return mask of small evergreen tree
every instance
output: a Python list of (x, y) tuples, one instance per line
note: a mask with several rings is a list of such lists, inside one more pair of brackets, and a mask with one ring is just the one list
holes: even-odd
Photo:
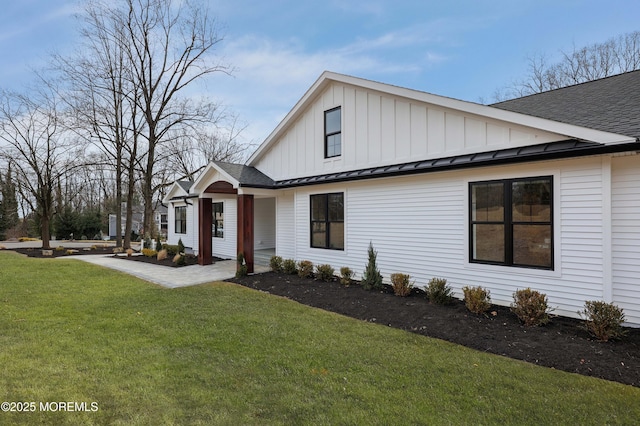
[(185, 251), (185, 247), (181, 239), (181, 237), (178, 242), (178, 252), (180, 253), (184, 253)]
[(363, 274), (362, 285), (364, 289), (369, 290), (373, 289), (375, 290), (379, 290), (383, 288), (382, 279), (382, 275), (381, 275), (377, 265), (377, 253), (373, 247), (372, 242), (370, 242), (368, 249), (368, 262), (366, 266), (365, 270)]
[(6, 232), (19, 224), (18, 207), (16, 192), (16, 187), (12, 180), (11, 166), (9, 163), (5, 179), (0, 174), (0, 240), (6, 239)]

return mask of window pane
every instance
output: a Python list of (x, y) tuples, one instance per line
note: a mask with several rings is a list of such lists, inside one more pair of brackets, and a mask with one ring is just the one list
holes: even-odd
[(325, 136), (333, 133), (341, 132), (341, 108), (337, 108), (330, 111), (325, 112)]
[(487, 184), (476, 184), (472, 185), (472, 221), (493, 221), (500, 222), (504, 221), (504, 183), (489, 183)]
[(327, 157), (332, 157), (341, 155), (341, 134), (339, 133), (327, 137)]
[(325, 194), (321, 195), (311, 195), (311, 221), (322, 221), (326, 220), (326, 206), (327, 198)]
[(344, 249), (344, 222), (333, 222), (329, 224), (330, 233), (329, 237), (330, 239), (329, 243), (330, 247), (328, 248), (337, 249)]
[(512, 182), (513, 222), (551, 222), (551, 183), (549, 179), (542, 179), (529, 181)]
[(500, 262), (505, 262), (504, 231), (504, 225), (490, 224), (474, 224), (473, 229), (472, 254), (473, 260)]
[(212, 232), (212, 236), (218, 238), (224, 238), (224, 212), (223, 207), (225, 203), (219, 202), (217, 203), (213, 203), (213, 213)]
[(532, 266), (551, 267), (552, 263), (551, 260), (551, 225), (514, 225), (513, 236), (513, 260), (514, 264)]
[(326, 222), (312, 222), (312, 237), (311, 246), (314, 247), (326, 248)]
[(339, 194), (328, 194), (329, 212), (328, 210), (329, 216), (329, 221), (333, 222), (334, 221), (344, 221), (344, 215), (343, 194), (341, 193)]

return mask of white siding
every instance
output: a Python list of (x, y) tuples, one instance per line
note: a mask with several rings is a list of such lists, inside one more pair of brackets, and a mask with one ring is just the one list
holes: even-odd
[(296, 258), (295, 243), (295, 223), (294, 195), (292, 191), (286, 191), (281, 193), (277, 198), (277, 202), (276, 227), (277, 231), (276, 242), (276, 254), (284, 258)]
[[(326, 88), (306, 110), (288, 126), (285, 132), (259, 160), (253, 165), (275, 180), (295, 178), (426, 159), (480, 152), (490, 149), (498, 149), (537, 144), (566, 139), (565, 136), (473, 115), (418, 101), (381, 93), (334, 82)], [(338, 106), (342, 107), (342, 156), (324, 159), (324, 111)]]
[(222, 258), (235, 259), (237, 255), (236, 251), (237, 239), (237, 199), (234, 195), (229, 198), (224, 198), (224, 195), (215, 193), (212, 202), (223, 202), (224, 220), (224, 229), (223, 238), (212, 237), (212, 255)]
[[(514, 290), (529, 287), (547, 294), (555, 313), (576, 317), (586, 300), (603, 298), (603, 239), (602, 163), (599, 157), (583, 159), (565, 160), (529, 165), (503, 166), (462, 171), (448, 172), (307, 187), (295, 189), (295, 259), (330, 264), (337, 270), (342, 266), (350, 266), (360, 277), (367, 260), (367, 248), (370, 240), (378, 252), (378, 264), (386, 281), (393, 272), (409, 273), (421, 288), (433, 277), (445, 277), (452, 286), (457, 296), (461, 298), (461, 288), (466, 285), (480, 285), (490, 289), (493, 302), (509, 306)], [(468, 184), (473, 181), (538, 176), (551, 175), (554, 180), (554, 234), (555, 262), (554, 271), (468, 263)], [(309, 248), (309, 197), (311, 193), (345, 192), (345, 251)], [(620, 270), (619, 275), (629, 274), (628, 284), (619, 286), (616, 296), (630, 292), (640, 264), (636, 251)], [(627, 230), (640, 229), (628, 216)], [(278, 252), (284, 252), (278, 239)], [(640, 238), (635, 238), (632, 243), (637, 245)]]
[[(192, 248), (197, 255), (198, 243), (197, 245), (198, 237), (198, 200), (195, 198), (191, 198), (184, 202), (180, 202), (170, 203), (168, 209), (168, 225), (167, 240), (168, 244), (177, 245), (180, 238), (186, 248)], [(175, 207), (186, 205), (187, 229), (185, 234), (179, 234), (175, 232)]]
[(613, 302), (624, 310), (628, 322), (640, 324), (640, 155), (613, 158), (612, 185), (612, 259), (613, 281)]
[(276, 223), (275, 219), (276, 205), (275, 198), (256, 198), (254, 201), (254, 246), (255, 250), (274, 248), (276, 247)]

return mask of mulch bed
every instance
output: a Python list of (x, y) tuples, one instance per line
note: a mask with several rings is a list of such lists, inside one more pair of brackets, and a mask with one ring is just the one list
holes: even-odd
[[(70, 248), (75, 251), (71, 254), (67, 254), (67, 247), (63, 250), (56, 250), (54, 246), (51, 257), (43, 255), (42, 248), (17, 248), (12, 250), (30, 257), (42, 258), (61, 257), (66, 257), (72, 255), (111, 255), (120, 259), (127, 260), (172, 267), (178, 267), (196, 265), (198, 264), (197, 256), (191, 255), (185, 255), (185, 265), (179, 265), (173, 262), (173, 256), (170, 256), (166, 259), (158, 261), (156, 257), (149, 257), (142, 255), (135, 255), (130, 257), (121, 254), (117, 256), (113, 254), (114, 246), (104, 247), (99, 246), (94, 249), (88, 250), (81, 248)], [(225, 260), (217, 257), (213, 257), (213, 262)]]
[(358, 285), (345, 287), (336, 282), (325, 282), (270, 272), (228, 280), (242, 285), (272, 294), (285, 297), (303, 304), (334, 312), (354, 318), (445, 340), (482, 351), (529, 362), (534, 364), (640, 387), (640, 328), (629, 328), (627, 336), (623, 340), (604, 342), (597, 341), (581, 328), (582, 322), (576, 319), (554, 316), (548, 324), (540, 327), (524, 327), (508, 307), (492, 306), (488, 315), (477, 315), (468, 311), (463, 302), (456, 300), (453, 304), (445, 306), (431, 304), (420, 290), (415, 289), (409, 297), (396, 297), (388, 286), (382, 291), (367, 291)]
[[(29, 257), (41, 258), (62, 257), (67, 257), (71, 255), (75, 256), (80, 255), (86, 255), (113, 254), (114, 246), (107, 246), (107, 247), (98, 245), (96, 248), (91, 248), (87, 250), (83, 248), (64, 248), (61, 250), (56, 250), (55, 246), (51, 247), (52, 253), (51, 257), (43, 255), (43, 248), (16, 248), (11, 250), (25, 255)], [(73, 250), (73, 253), (68, 253), (67, 250)]]
[[(142, 262), (159, 265), (173, 267), (178, 267), (196, 265), (198, 264), (198, 260), (197, 256), (191, 255), (185, 255), (185, 265), (179, 265), (173, 262), (173, 256), (170, 256), (166, 259), (160, 261), (155, 257), (150, 257), (142, 255), (128, 257), (126, 256), (118, 256), (119, 259)], [(214, 262), (225, 260), (217, 257), (213, 257)]]

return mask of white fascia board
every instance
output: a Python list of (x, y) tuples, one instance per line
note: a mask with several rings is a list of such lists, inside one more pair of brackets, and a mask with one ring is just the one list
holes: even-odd
[(326, 85), (333, 81), (397, 96), (461, 112), (545, 131), (577, 139), (606, 144), (613, 144), (633, 142), (635, 138), (629, 136), (596, 130), (588, 128), (501, 109), (489, 106), (442, 96), (429, 93), (331, 72), (325, 71), (306, 92), (293, 108), (249, 158), (245, 164), (253, 165), (298, 115), (318, 94)]
[(207, 183), (206, 187), (200, 188), (206, 180), (211, 171), (218, 172), (224, 177), (226, 181), (233, 185), (233, 187), (237, 189), (239, 186), (239, 182), (223, 170), (213, 163), (209, 163), (195, 181), (191, 187), (189, 193), (192, 195), (197, 195), (200, 197), (202, 196), (203, 192), (210, 183)]
[(177, 196), (185, 196), (189, 194), (179, 185), (177, 181), (175, 182), (174, 182), (165, 196), (162, 201), (163, 204), (168, 205), (171, 201), (171, 199)]

